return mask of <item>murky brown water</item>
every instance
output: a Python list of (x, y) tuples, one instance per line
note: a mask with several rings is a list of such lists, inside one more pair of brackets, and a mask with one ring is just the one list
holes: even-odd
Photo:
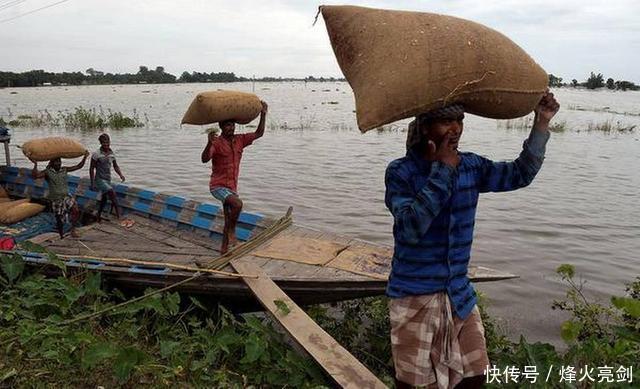
[[(553, 299), (562, 297), (565, 289), (553, 271), (562, 263), (572, 263), (587, 282), (586, 291), (605, 302), (610, 295), (623, 292), (623, 284), (639, 275), (640, 229), (640, 173), (640, 92), (626, 92), (557, 90), (556, 94), (563, 107), (558, 117), (570, 130), (552, 135), (543, 169), (530, 187), (516, 192), (482, 195), (478, 211), (473, 256), (473, 262), (519, 274), (521, 279), (479, 286), (491, 300), (493, 312), (513, 335), (522, 333), (532, 340), (557, 341), (562, 315), (549, 309)], [(270, 104), (267, 134), (244, 153), (239, 189), (247, 209), (271, 215), (280, 215), (292, 204), (297, 223), (378, 242), (392, 243), (392, 220), (383, 203), (385, 169), (388, 162), (404, 154), (404, 135), (402, 122), (394, 130), (381, 133), (375, 131), (362, 135), (356, 130), (353, 97), (346, 83), (290, 83), (274, 84), (256, 83), (254, 91)], [(0, 90), (0, 113), (7, 121), (8, 115), (29, 114), (46, 109), (52, 112), (81, 105), (131, 113), (133, 109), (150, 120), (147, 127), (112, 132), (112, 143), (129, 184), (187, 196), (199, 200), (211, 200), (208, 190), (209, 167), (200, 163), (200, 154), (206, 139), (200, 127), (178, 126), (183, 113), (196, 92), (220, 88), (252, 91), (251, 83), (220, 85), (213, 84), (65, 87)], [(468, 115), (460, 149), (476, 152), (496, 160), (516, 158), (528, 131), (498, 127), (497, 122)], [(638, 127), (633, 134), (609, 134), (585, 132), (589, 123), (601, 123), (608, 120)], [(31, 137), (66, 133), (59, 129), (16, 129), (12, 143), (19, 144)], [(68, 133), (97, 149), (97, 133), (72, 131)], [(13, 148), (13, 159), (17, 165), (30, 166), (18, 150)], [(617, 112), (628, 112), (636, 115), (621, 115), (598, 111), (606, 107)]]

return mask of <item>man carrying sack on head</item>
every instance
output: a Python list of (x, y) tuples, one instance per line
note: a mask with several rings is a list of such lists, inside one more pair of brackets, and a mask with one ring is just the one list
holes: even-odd
[(56, 222), (56, 228), (61, 240), (64, 238), (64, 222), (66, 221), (71, 223), (70, 235), (75, 238), (80, 237), (76, 230), (80, 216), (80, 212), (78, 206), (74, 197), (69, 194), (67, 173), (79, 170), (83, 167), (90, 152), (86, 151), (82, 159), (77, 165), (66, 167), (62, 166), (61, 158), (58, 157), (50, 160), (45, 170), (41, 171), (38, 170), (37, 162), (33, 160), (34, 166), (32, 170), (32, 178), (37, 179), (45, 178), (48, 185), (48, 197)]
[(478, 199), (480, 193), (512, 191), (529, 185), (541, 168), (549, 135), (549, 122), (560, 108), (552, 93), (547, 92), (536, 107), (533, 127), (518, 158), (511, 162), (494, 162), (476, 154), (457, 150), (463, 130), (464, 109), (463, 105), (452, 105), (419, 115), (410, 125), (406, 156), (391, 162), (386, 171), (385, 183), (386, 187), (385, 203), (394, 218), (394, 255), (387, 291), (390, 301), (391, 341), (398, 389), (419, 386), (445, 388), (470, 388), (481, 387), (485, 380), (485, 369), (489, 365), (482, 322), (476, 303), (476, 295), (467, 275)]
[(266, 102), (261, 101), (262, 108), (260, 114), (260, 120), (256, 131), (252, 133), (234, 135), (235, 129), (235, 123), (232, 119), (219, 122), (222, 136), (217, 136), (212, 131), (208, 136), (208, 141), (201, 155), (202, 163), (212, 162), (212, 170), (210, 182), (210, 189), (211, 195), (223, 203), (225, 221), (223, 231), (223, 236), (220, 253), (224, 254), (228, 251), (229, 247), (233, 247), (236, 243), (235, 231), (237, 222), (242, 209), (243, 203), (238, 194), (237, 190), (240, 162), (242, 157), (243, 149), (264, 135), (266, 116), (268, 107)]

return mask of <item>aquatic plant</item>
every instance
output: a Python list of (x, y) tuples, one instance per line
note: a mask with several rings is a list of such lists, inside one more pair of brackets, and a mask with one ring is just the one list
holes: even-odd
[(508, 130), (527, 131), (531, 130), (533, 123), (533, 116), (526, 116), (521, 118), (509, 120), (497, 120), (497, 126), (499, 129), (502, 128)]
[(549, 127), (549, 131), (558, 133), (566, 131), (568, 127), (567, 126), (567, 122), (565, 121), (555, 121), (557, 122), (552, 122), (550, 126)]
[(308, 117), (304, 116), (300, 116), (298, 123), (290, 124), (286, 121), (282, 122), (275, 120), (269, 120), (267, 126), (270, 131), (284, 130), (285, 131), (302, 131), (309, 130), (313, 128), (316, 121), (314, 115)]
[(613, 110), (609, 107), (597, 107), (599, 108), (591, 107), (586, 107), (574, 104), (569, 104), (567, 107), (568, 110), (595, 112), (609, 113), (618, 115), (633, 116), (640, 116), (640, 113), (636, 112), (619, 111)]
[(618, 121), (614, 123), (610, 120), (600, 123), (589, 123), (586, 130), (588, 132), (601, 132), (606, 133), (619, 132), (617, 133), (633, 132), (636, 126), (634, 125), (623, 125)]
[(375, 131), (380, 134), (382, 133), (397, 132), (402, 131), (407, 127), (394, 124), (389, 124), (391, 125), (384, 125), (377, 128), (375, 128)]
[(134, 108), (132, 117), (126, 116), (120, 112), (114, 112), (108, 109), (106, 115), (100, 106), (98, 111), (94, 108), (88, 110), (83, 107), (76, 107), (72, 112), (58, 112), (64, 127), (74, 129), (98, 129), (107, 128), (118, 129), (134, 127), (143, 127), (144, 123), (140, 121), (137, 111)]
[(68, 129), (81, 130), (89, 130), (109, 128), (114, 129), (118, 129), (136, 127), (142, 127), (146, 124), (141, 121), (135, 108), (131, 117), (127, 116), (120, 112), (116, 112), (109, 110), (105, 113), (101, 107), (89, 109), (82, 107), (77, 107), (71, 111), (58, 111), (54, 116), (47, 110), (40, 111), (36, 114), (30, 115), (19, 115), (16, 119), (9, 122), (8, 125), (16, 127), (63, 127)]

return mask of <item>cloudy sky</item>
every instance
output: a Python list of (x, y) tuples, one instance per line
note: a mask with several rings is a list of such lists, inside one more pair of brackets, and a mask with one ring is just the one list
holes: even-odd
[[(243, 76), (341, 76), (322, 21), (312, 26), (318, 4), (344, 4), (344, 2), (326, 2), (275, 0), (252, 1), (244, 0), (67, 0), (55, 5), (59, 0), (0, 0), (0, 45), (2, 56), (0, 70), (15, 71), (42, 69), (53, 71), (83, 71), (90, 67), (107, 72), (136, 72), (139, 65), (164, 66), (167, 71), (177, 75), (184, 71), (231, 71)], [(569, 79), (585, 80), (590, 71), (602, 72), (607, 77), (640, 82), (640, 0), (612, 0), (602, 1), (580, 0), (438, 0), (428, 1), (408, 0), (386, 1), (371, 0), (350, 2), (355, 5), (449, 14), (482, 23), (503, 33), (520, 45), (549, 72)], [(28, 14), (49, 5), (53, 6)]]

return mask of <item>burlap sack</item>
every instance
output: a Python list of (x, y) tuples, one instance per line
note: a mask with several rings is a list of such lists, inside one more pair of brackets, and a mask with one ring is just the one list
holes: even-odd
[(334, 51), (340, 67), (355, 94), (358, 125), (362, 132), (451, 103), (463, 103), (467, 112), (491, 118), (506, 119), (524, 116), (533, 110), (546, 90), (548, 83), (547, 73), (515, 43), (500, 33), (477, 23), (449, 16), (428, 13), (393, 11), (351, 6), (322, 6), (321, 10)]
[(0, 214), (5, 212), (9, 209), (18, 205), (26, 203), (29, 203), (30, 199), (21, 199), (19, 200), (15, 200), (7, 202), (0, 203)]
[(4, 224), (11, 224), (16, 223), (25, 219), (36, 215), (44, 210), (45, 206), (40, 204), (32, 203), (21, 203), (10, 208), (0, 211), (0, 222)]
[(86, 148), (74, 139), (63, 137), (48, 137), (46, 138), (42, 138), (30, 140), (24, 143), (21, 148), (25, 156), (30, 159), (36, 161), (47, 161), (56, 158), (76, 158), (84, 155)]
[(3, 198), (7, 198), (9, 197), (7, 192), (4, 187), (0, 186), (0, 199)]
[(181, 124), (209, 124), (228, 120), (232, 120), (241, 124), (246, 124), (252, 121), (260, 114), (262, 107), (260, 100), (255, 94), (235, 91), (226, 91), (212, 91), (199, 93), (195, 98), (184, 115)]

